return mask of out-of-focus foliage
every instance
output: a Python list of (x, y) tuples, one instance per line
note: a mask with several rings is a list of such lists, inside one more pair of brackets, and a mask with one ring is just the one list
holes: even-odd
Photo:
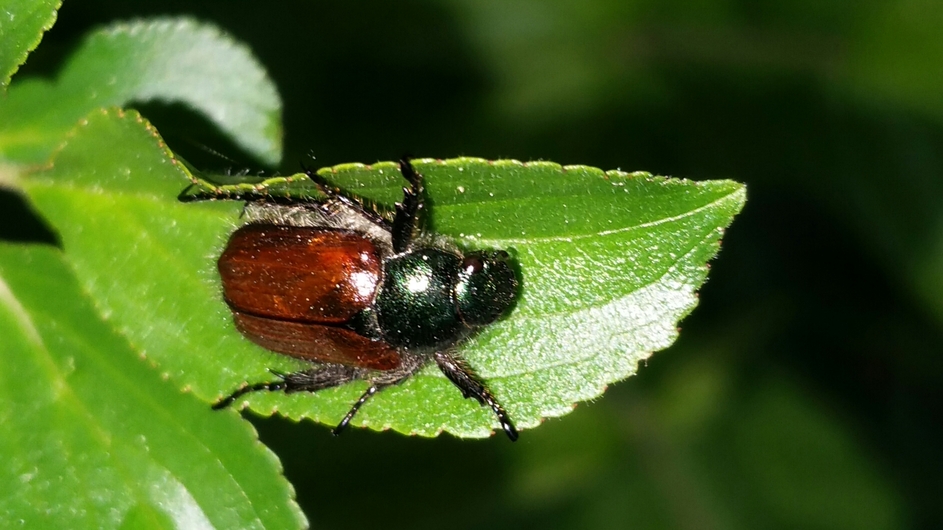
[(117, 24), (89, 34), (65, 64), (54, 82), (45, 80), (27, 80), (12, 87), (0, 106), (4, 119), (0, 124), (0, 155), (19, 161), (43, 163), (77, 122), (93, 110), (136, 102), (158, 101), (183, 103), (199, 111), (257, 158), (271, 164), (278, 163), (281, 153), (280, 100), (264, 69), (244, 46), (221, 34), (217, 28), (185, 18), (155, 18), (151, 20)]
[(51, 27), (56, 18), (56, 11), (61, 2), (57, 0), (9, 0), (0, 10), (0, 51), (0, 94), (5, 89), (12, 75), (25, 60), (29, 52), (33, 50), (40, 40), (43, 32)]
[[(652, 1), (475, 2), (467, 0), (348, 3), (286, 2), (264, 8), (252, 3), (166, 1), (147, 4), (87, 0), (63, 6), (56, 26), (16, 76), (52, 75), (78, 37), (94, 25), (139, 16), (180, 13), (211, 20), (248, 44), (268, 70), (285, 101), (286, 172), (313, 149), (319, 167), (344, 162), (394, 159), (406, 152), (444, 157), (472, 154), (489, 158), (544, 159), (697, 178), (728, 178), (748, 183), (752, 200), (731, 233), (678, 343), (599, 400), (527, 434), (517, 443), (419, 439), (354, 430), (336, 441), (320, 426), (257, 420), (263, 440), (279, 455), (313, 525), (342, 526), (369, 512), (392, 527), (479, 526), (596, 528), (935, 528), (943, 517), (941, 390), (943, 383), (943, 79), (938, 74), (943, 57), (943, 4), (915, 0), (842, 2), (774, 1), (759, 3)], [(207, 123), (178, 107), (152, 104), (138, 105), (179, 152), (195, 141), (234, 155)], [(2, 199), (0, 233), (6, 238), (30, 237), (22, 220), (8, 217), (15, 199)]]

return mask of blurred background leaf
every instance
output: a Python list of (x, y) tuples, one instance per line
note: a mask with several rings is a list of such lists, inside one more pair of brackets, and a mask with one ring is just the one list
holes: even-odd
[(40, 41), (44, 31), (48, 30), (56, 20), (56, 10), (62, 2), (58, 0), (9, 0), (0, 14), (0, 93), (5, 89), (12, 75), (25, 60), (28, 54)]
[[(604, 398), (535, 430), (514, 445), (499, 439), (471, 443), (445, 438), (427, 440), (354, 430), (334, 440), (322, 426), (256, 419), (262, 438), (279, 455), (314, 526), (351, 526), (357, 514), (377, 515), (390, 527), (476, 526), (603, 528), (938, 528), (943, 520), (943, 417), (943, 117), (941, 64), (943, 4), (918, 0), (841, 2), (775, 1), (759, 3), (593, 0), (478, 2), (458, 0), (321, 4), (293, 1), (263, 8), (251, 3), (163, 1), (140, 5), (115, 1), (89, 0), (64, 5), (58, 22), (16, 77), (53, 76), (88, 29), (116, 19), (183, 13), (216, 23), (252, 49), (277, 85), (285, 105), (285, 172), (313, 150), (318, 165), (394, 159), (407, 152), (422, 156), (542, 159), (703, 179), (728, 178), (747, 183), (752, 201), (737, 222), (675, 347), (656, 356), (635, 377), (610, 389)], [(194, 139), (239, 160), (255, 159), (214, 136), (211, 122), (173, 106), (138, 105), (178, 152)], [(22, 213), (0, 225), (6, 238), (49, 238)]]
[(201, 113), (256, 160), (271, 165), (278, 163), (281, 156), (280, 100), (275, 88), (263, 68), (246, 48), (212, 26), (184, 18), (155, 18), (150, 20), (115, 24), (91, 33), (68, 59), (55, 81), (32, 79), (16, 83), (0, 103), (0, 154), (20, 162), (41, 163), (46, 161), (65, 135), (82, 118), (97, 108), (150, 102), (166, 105), (184, 105)]

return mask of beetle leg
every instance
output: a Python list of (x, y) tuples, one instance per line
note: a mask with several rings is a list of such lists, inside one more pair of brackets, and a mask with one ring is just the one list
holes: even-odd
[(325, 179), (303, 164), (301, 164), (302, 170), (308, 177), (317, 186), (318, 190), (326, 196), (328, 200), (326, 204), (338, 204), (346, 207), (365, 217), (375, 224), (383, 227), (389, 230), (390, 220), (381, 213), (378, 206), (372, 202), (357, 197), (353, 197), (346, 194), (339, 188), (332, 185)]
[(283, 381), (263, 382), (252, 385), (243, 386), (226, 397), (221, 399), (211, 406), (213, 410), (219, 410), (225, 408), (231, 404), (237, 399), (243, 395), (252, 392), (264, 390), (269, 391), (275, 391), (285, 389), (285, 382)]
[(184, 203), (216, 200), (222, 198), (228, 198), (219, 193), (204, 189), (202, 190), (192, 191), (198, 184), (192, 183), (183, 190), (177, 196), (178, 201)]
[(300, 164), (303, 171), (322, 193), (327, 196), (329, 200), (342, 200), (346, 197), (339, 188), (332, 186), (329, 182), (303, 163)]
[(381, 390), (391, 385), (387, 384), (372, 384), (357, 401), (338, 425), (332, 430), (332, 434), (336, 436), (346, 429), (349, 423), (368, 399)]
[(292, 373), (282, 376), (286, 385), (284, 389), (285, 393), (303, 392), (313, 392), (342, 385), (352, 381), (361, 379), (364, 370), (348, 366), (336, 364), (324, 364), (311, 369)]
[(178, 201), (183, 202), (189, 202), (195, 200), (199, 199), (194, 199), (190, 193), (191, 189), (197, 185), (194, 183), (192, 183), (179, 193), (177, 197)]
[(424, 191), (422, 175), (414, 170), (408, 158), (404, 157), (400, 162), (400, 169), (403, 176), (409, 183), (409, 187), (403, 187), (404, 197), (402, 202), (396, 203), (396, 213), (392, 227), (392, 237), (394, 252), (399, 253), (406, 251), (419, 234), (421, 215), (424, 208), (423, 195)]
[(281, 380), (269, 382), (262, 382), (241, 387), (228, 396), (220, 400), (211, 407), (216, 410), (227, 407), (244, 394), (257, 391), (283, 391), (287, 394), (302, 391), (312, 392), (342, 385), (354, 380), (362, 379), (363, 370), (347, 366), (332, 364), (326, 364), (313, 369), (286, 374), (272, 372)]
[(436, 362), (440, 369), (461, 391), (465, 398), (474, 398), (483, 406), (488, 405), (495, 413), (503, 430), (512, 441), (517, 441), (518, 433), (507, 413), (490, 392), (485, 385), (471, 370), (464, 361), (444, 352), (438, 352), (434, 354)]
[(401, 358), (401, 364), (397, 369), (367, 373), (361, 370), (361, 375), (357, 378), (367, 380), (371, 385), (362, 395), (339, 424), (332, 430), (332, 434), (337, 435), (342, 432), (364, 404), (374, 395), (385, 388), (401, 384), (428, 362), (427, 357), (404, 352)]

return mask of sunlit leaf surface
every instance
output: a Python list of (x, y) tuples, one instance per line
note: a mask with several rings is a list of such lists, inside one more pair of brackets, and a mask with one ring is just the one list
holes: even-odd
[[(696, 306), (695, 292), (706, 276), (706, 262), (716, 253), (720, 236), (744, 202), (743, 185), (727, 181), (701, 183), (576, 166), (468, 159), (416, 160), (414, 166), (426, 176), (434, 227), (468, 247), (508, 248), (517, 259), (523, 278), (523, 293), (510, 317), (484, 330), (461, 348), (470, 363), (484, 378), (521, 428), (535, 427), (542, 418), (566, 414), (576, 402), (599, 396), (608, 384), (633, 374), (640, 360), (670, 345), (677, 334), (677, 321)], [(243, 383), (271, 379), (268, 369), (293, 370), (304, 364), (260, 349), (243, 339), (232, 327), (229, 312), (221, 298), (214, 262), (231, 231), (239, 224), (240, 203), (229, 201), (181, 204), (175, 198), (191, 178), (136, 113), (94, 112), (73, 134), (56, 156), (52, 170), (31, 176), (25, 187), (38, 208), (60, 230), (65, 248), (84, 286), (121, 331), (175, 381), (209, 402)], [(490, 412), (467, 400), (433, 367), (399, 387), (384, 391), (367, 405), (353, 423), (431, 436), (442, 430), (462, 436), (488, 436), (495, 421)], [(364, 387), (360, 383), (311, 395), (256, 394), (248, 399), (260, 413), (278, 410), (292, 417), (306, 416), (328, 423), (337, 423)], [(402, 183), (395, 163), (352, 164), (321, 170), (324, 175), (354, 193), (388, 203), (400, 195)]]

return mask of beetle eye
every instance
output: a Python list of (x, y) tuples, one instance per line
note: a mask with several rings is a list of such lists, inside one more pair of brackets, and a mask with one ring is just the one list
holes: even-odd
[(475, 274), (481, 271), (484, 267), (484, 262), (480, 256), (467, 256), (464, 260), (462, 264), (462, 268), (466, 274), (470, 275)]

